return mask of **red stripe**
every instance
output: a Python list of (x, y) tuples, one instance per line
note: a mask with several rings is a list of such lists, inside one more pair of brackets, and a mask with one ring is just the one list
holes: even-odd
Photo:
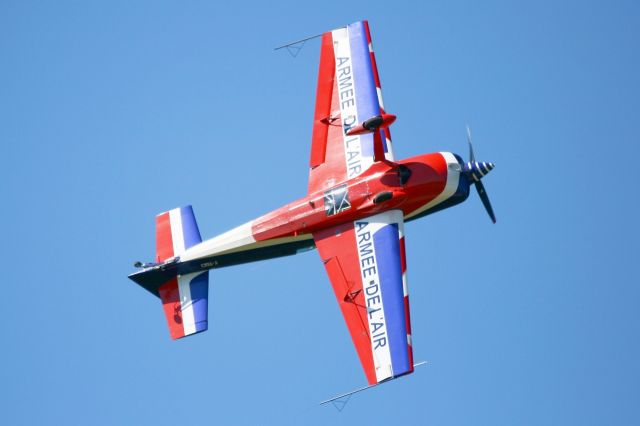
[[(405, 316), (407, 335), (411, 337), (411, 324), (410, 317), (409, 302), (408, 295), (404, 297)], [(414, 368), (413, 366), (414, 362), (413, 359), (412, 346), (407, 340), (408, 348), (408, 352), (410, 368), (410, 372), (413, 372)]]
[[(370, 55), (375, 84), (378, 89), (381, 89), (381, 86), (377, 64), (373, 50), (372, 46), (371, 48)], [(364, 20), (364, 25), (366, 30), (366, 34), (368, 42), (371, 46), (371, 37), (368, 22)], [(391, 142), (391, 137), (389, 129), (385, 128), (384, 130), (386, 138)], [(380, 105), (381, 111), (383, 114), (382, 105)], [(380, 98), (379, 101), (380, 104)]]
[(371, 37), (370, 32), (369, 25), (367, 20), (364, 20), (363, 22), (365, 29), (367, 40), (368, 43), (371, 43)]
[(379, 131), (375, 131), (374, 134), (374, 161), (383, 161), (385, 158), (384, 147), (382, 139), (382, 137)]
[[(409, 342), (409, 336), (411, 336), (411, 330), (410, 311), (408, 293), (404, 298), (405, 319), (407, 334), (408, 353), (410, 369), (410, 372), (413, 372), (413, 366), (414, 362), (413, 359), (412, 346)], [(403, 283), (406, 279), (406, 272), (407, 268), (406, 264), (405, 241), (404, 236), (400, 238), (400, 247), (401, 265), (403, 276)]]
[[(378, 71), (377, 64), (372, 47), (370, 53), (374, 77), (374, 80), (377, 88), (381, 89), (381, 85)], [(372, 42), (368, 21), (364, 21), (364, 26), (366, 30), (367, 41), (371, 46)], [(385, 127), (384, 131), (387, 139), (390, 141), (392, 140), (389, 129)], [(382, 108), (382, 105), (379, 106)], [(380, 111), (383, 112), (385, 111)]]
[(156, 216), (156, 261), (161, 262), (174, 256), (171, 229), (170, 216), (169, 211)]
[(388, 127), (384, 129), (385, 134), (387, 139), (390, 141), (392, 140), (391, 137), (389, 128)]
[(367, 312), (358, 257), (355, 231), (353, 221), (345, 224), (323, 230), (314, 234), (314, 239), (332, 285), (338, 303), (340, 307), (369, 384), (376, 384), (377, 381), (367, 318)]
[(404, 274), (406, 271), (406, 264), (405, 245), (405, 240), (404, 236), (400, 238), (400, 253), (401, 261), (402, 273)]
[(381, 86), (375, 58), (374, 52), (372, 51), (371, 50), (370, 54), (373, 71), (374, 76), (374, 80), (377, 88), (381, 88)]
[(381, 88), (375, 57), (372, 47), (372, 41), (368, 21), (363, 21), (365, 29), (368, 44), (370, 45), (370, 54), (376, 87)]
[(163, 308), (169, 329), (171, 337), (174, 340), (185, 336), (183, 324), (178, 283), (177, 278), (173, 278), (159, 288), (159, 293), (163, 304)]
[[(391, 141), (391, 137), (389, 127), (385, 127), (383, 130), (385, 134), (386, 140), (387, 138), (390, 142)], [(381, 107), (381, 113), (384, 114), (387, 112)]]
[(331, 107), (334, 84), (335, 66), (334, 52), (332, 34), (328, 32), (323, 34), (322, 41), (315, 109), (310, 164), (312, 168), (324, 163), (325, 159), (328, 131), (329, 129), (329, 124), (327, 120), (331, 113)]

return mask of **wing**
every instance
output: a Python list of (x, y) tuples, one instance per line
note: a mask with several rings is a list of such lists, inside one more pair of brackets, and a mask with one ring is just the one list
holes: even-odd
[(314, 234), (314, 239), (332, 284), (336, 298), (339, 304), (369, 383), (375, 384), (413, 371), (413, 361), (410, 330), (410, 320), (406, 276), (402, 211), (392, 210), (361, 220), (333, 227)]
[[(344, 180), (358, 176), (373, 163), (374, 153), (374, 134), (348, 136), (344, 134), (349, 128), (384, 112), (377, 69), (367, 22), (363, 21), (323, 34), (322, 41), (310, 161), (309, 192), (321, 191)], [(384, 142), (385, 156), (388, 160), (393, 161), (390, 136), (388, 129), (380, 130)]]

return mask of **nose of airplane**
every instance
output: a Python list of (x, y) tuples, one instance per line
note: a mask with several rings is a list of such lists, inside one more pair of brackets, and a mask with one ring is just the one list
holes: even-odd
[(479, 162), (476, 161), (472, 162), (468, 162), (465, 168), (468, 176), (475, 182), (479, 181), (495, 167), (494, 163), (488, 162)]

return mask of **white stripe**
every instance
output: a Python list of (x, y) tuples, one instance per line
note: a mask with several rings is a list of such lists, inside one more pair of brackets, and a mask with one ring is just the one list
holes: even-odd
[[(378, 286), (380, 300), (378, 303), (376, 298), (372, 298), (376, 303), (372, 303), (371, 308), (377, 310), (371, 315), (367, 315), (372, 353), (376, 375), (377, 383), (393, 376), (390, 348), (390, 343), (388, 338), (386, 320), (384, 313), (384, 297), (379, 277), (377, 272), (377, 268), (372, 268), (368, 260), (372, 255), (377, 264), (377, 258), (373, 241), (374, 234), (387, 225), (393, 223), (402, 223), (402, 212), (399, 210), (392, 210), (361, 220), (355, 221), (354, 225), (356, 232), (358, 255), (364, 293), (373, 297), (377, 292), (368, 293), (368, 283), (373, 282)], [(367, 233), (369, 234), (369, 238), (365, 243), (371, 242), (371, 246), (372, 254), (362, 256), (359, 241), (366, 241), (360, 237)], [(376, 348), (377, 344), (377, 340), (375, 336), (382, 336), (386, 336), (386, 345)], [(366, 227), (360, 227), (361, 232), (358, 232), (358, 223), (363, 223), (367, 223)]]
[(202, 272), (197, 272), (178, 277), (178, 287), (179, 291), (182, 315), (182, 323), (185, 336), (196, 332), (194, 311), (193, 308), (193, 302), (191, 297), (190, 286), (190, 281)]
[[(190, 282), (199, 272), (177, 277), (182, 316), (182, 324), (185, 336), (195, 333), (195, 320), (190, 289)], [(181, 208), (177, 208), (170, 211), (170, 218), (171, 234), (174, 252), (174, 256), (179, 256), (183, 254), (185, 250), (185, 243), (182, 222)]]
[(183, 233), (181, 212), (180, 208), (169, 211), (170, 215), (171, 235), (173, 244), (174, 256), (180, 256), (185, 250), (184, 236)]
[[(336, 72), (335, 76), (339, 94), (342, 124), (344, 129), (345, 123), (353, 127), (360, 124), (361, 120), (358, 116), (357, 109), (357, 96), (352, 57), (351, 52), (348, 28), (343, 28), (332, 31), (332, 35), (334, 51), (334, 56), (336, 59)], [(358, 176), (370, 167), (373, 163), (373, 156), (369, 156), (365, 157), (362, 153), (362, 140), (360, 136), (348, 136), (343, 133), (343, 148), (345, 153), (346, 177), (350, 179)], [(349, 77), (351, 85), (347, 88)], [(343, 89), (340, 84), (345, 84)], [(343, 83), (339, 81), (344, 79)]]
[(194, 246), (187, 250), (181, 258), (184, 261), (191, 260), (215, 254), (220, 254), (224, 252), (241, 251), (235, 249), (240, 249), (248, 246), (256, 242), (252, 232), (252, 226), (253, 222), (248, 222), (222, 234)]
[(301, 234), (296, 236), (275, 238), (261, 241), (254, 241), (243, 244), (239, 241), (232, 242), (234, 247), (222, 250), (220, 247), (214, 245), (218, 239), (218, 236), (194, 246), (185, 251), (181, 258), (183, 262), (214, 255), (218, 256), (252, 250), (260, 248), (282, 245), (290, 243), (313, 239), (313, 234)]
[(481, 176), (482, 178), (484, 175), (484, 173), (482, 171), (478, 162), (475, 163), (476, 169)]
[(376, 87), (376, 89), (379, 105), (381, 109), (384, 109), (383, 101), (381, 92), (381, 88), (380, 87)]
[(458, 164), (457, 160), (453, 154), (449, 152), (439, 152), (444, 158), (447, 163), (447, 179), (445, 187), (441, 193), (428, 203), (409, 214), (404, 219), (408, 219), (427, 210), (448, 199), (456, 192), (458, 186), (460, 175), (460, 170), (454, 170), (448, 165), (454, 164)]
[[(402, 274), (403, 292), (403, 296), (406, 297), (408, 296), (408, 282), (406, 274), (406, 272)], [(406, 257), (406, 254), (405, 255)]]
[(392, 143), (390, 139), (389, 138), (385, 138), (387, 143), (387, 151), (385, 156), (387, 160), (391, 161), (395, 161), (394, 159), (394, 155)]
[(402, 220), (401, 219), (398, 223), (399, 239), (402, 239), (404, 236), (404, 221)]
[[(394, 152), (393, 153), (392, 141), (388, 138), (384, 138), (386, 139), (387, 151), (385, 155), (385, 158), (390, 161), (395, 161)], [(382, 96), (381, 87), (376, 86), (377, 98), (378, 98), (379, 106), (381, 110), (384, 110), (384, 105)]]

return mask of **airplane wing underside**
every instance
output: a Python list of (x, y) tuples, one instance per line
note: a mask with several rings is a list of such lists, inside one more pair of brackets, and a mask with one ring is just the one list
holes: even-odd
[(411, 343), (409, 309), (406, 276), (402, 211), (392, 210), (364, 219), (340, 225), (314, 233), (315, 242), (332, 284), (336, 298), (339, 304), (369, 383), (375, 384), (413, 371), (413, 359)]
[[(384, 113), (380, 84), (367, 21), (362, 21), (323, 34), (322, 41), (314, 120), (308, 189), (309, 193), (323, 190), (347, 179), (355, 177), (363, 172), (373, 163), (374, 153), (374, 134), (348, 136), (344, 133), (350, 128), (366, 120)], [(387, 160), (394, 161), (389, 128), (379, 129)]]

